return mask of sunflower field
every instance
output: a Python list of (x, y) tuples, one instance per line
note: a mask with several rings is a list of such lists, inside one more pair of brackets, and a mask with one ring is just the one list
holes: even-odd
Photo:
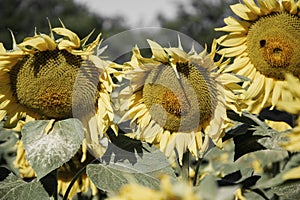
[(107, 38), (103, 38), (104, 33), (93, 31), (81, 38), (60, 19), (60, 26), (53, 26), (49, 20), (49, 32), (34, 31), (33, 35), (24, 37), (21, 42), (16, 42), (15, 34), (11, 31), (12, 47), (8, 50), (0, 39), (0, 200), (154, 200), (295, 200), (300, 198), (300, 60), (300, 0), (244, 0), (233, 3), (229, 6), (233, 14), (224, 18), (225, 26), (214, 27), (211, 31), (221, 35), (202, 45), (181, 32), (165, 28), (146, 28), (124, 31)]

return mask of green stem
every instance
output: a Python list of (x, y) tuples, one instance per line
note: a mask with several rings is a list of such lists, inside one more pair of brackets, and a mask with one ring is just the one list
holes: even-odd
[(189, 160), (189, 151), (183, 154), (183, 164), (181, 170), (182, 168), (182, 173), (181, 171), (182, 176), (182, 180), (187, 181), (189, 181), (189, 163), (190, 165)]
[(193, 186), (196, 186), (197, 183), (199, 170), (202, 162), (202, 158), (199, 158), (198, 163), (197, 161), (197, 165), (195, 171), (195, 175), (193, 181)]
[[(86, 166), (82, 167), (76, 174), (73, 178), (68, 187), (64, 195), (63, 200), (67, 200), (72, 187), (73, 187), (73, 186), (75, 182), (83, 173), (86, 169), (87, 164)], [(96, 159), (95, 159), (90, 163), (93, 163), (98, 160)]]
[(86, 166), (85, 166), (79, 170), (73, 178), (68, 187), (64, 195), (63, 200), (67, 200), (72, 187), (73, 187), (74, 184), (77, 179), (82, 175), (86, 168)]
[(53, 196), (54, 196), (54, 200), (58, 200), (58, 169), (57, 169), (54, 171), (56, 180), (56, 184)]

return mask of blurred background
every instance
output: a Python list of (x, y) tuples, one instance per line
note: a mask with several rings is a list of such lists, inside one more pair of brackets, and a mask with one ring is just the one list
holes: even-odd
[(35, 0), (0, 0), (0, 40), (4, 45), (6, 49), (12, 49), (12, 41), (9, 29), (14, 33), (17, 43), (20, 43), (25, 37), (33, 35), (36, 28), (36, 32), (49, 33), (49, 28), (47, 19), (49, 19), (53, 27), (60, 26), (59, 17), (67, 28), (77, 33), (81, 39), (95, 29), (95, 33), (91, 40), (97, 35), (96, 33), (102, 32), (103, 39), (108, 38), (123, 31), (135, 28), (152, 27), (161, 27), (175, 30), (185, 34), (192, 38), (202, 45), (206, 43), (210, 45), (212, 39), (219, 35), (213, 29), (224, 25), (223, 18), (230, 14), (229, 5), (238, 0), (153, 0), (149, 1), (133, 0), (121, 1), (123, 0), (49, 0), (45, 1)]

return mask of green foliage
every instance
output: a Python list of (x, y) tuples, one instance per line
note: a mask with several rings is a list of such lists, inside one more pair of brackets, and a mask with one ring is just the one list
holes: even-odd
[[(210, 200), (211, 199), (226, 200), (230, 200), (234, 198), (234, 193), (238, 187), (239, 186), (229, 186), (221, 188), (218, 185), (216, 180), (214, 176), (210, 175), (208, 175), (200, 182), (199, 186), (195, 187), (196, 192), (204, 199)], [(211, 192), (206, 192), (209, 191)]]
[(19, 200), (26, 200), (30, 199), (31, 200), (49, 200), (49, 197), (47, 193), (43, 187), (41, 183), (36, 180), (34, 180), (28, 183), (17, 177), (12, 174), (10, 174), (5, 180), (1, 182), (0, 189), (0, 200), (6, 200), (10, 199)]
[[(113, 145), (113, 147), (108, 151), (113, 152), (108, 158), (106, 153), (103, 157), (103, 163), (97, 164), (89, 164), (87, 167), (87, 174), (93, 182), (97, 187), (103, 190), (111, 193), (115, 193), (119, 191), (121, 187), (125, 184), (131, 183), (135, 183), (139, 184), (155, 189), (159, 189), (160, 185), (159, 177), (164, 174), (166, 174), (174, 178), (176, 177), (171, 166), (169, 162), (166, 158), (163, 153), (156, 148), (145, 143), (141, 144), (141, 152), (137, 152), (137, 151), (129, 153), (125, 150)], [(120, 154), (123, 157), (120, 160)]]
[[(229, 13), (229, 5), (232, 4), (233, 0), (228, 0), (224, 1), (220, 0), (213, 2), (209, 0), (189, 0), (188, 4), (184, 3), (178, 4), (177, 15), (175, 19), (168, 19), (161, 15), (158, 18), (162, 27), (177, 30), (182, 33), (184, 33), (198, 42), (203, 45), (206, 44), (210, 45), (213, 38), (219, 36), (217, 32), (214, 31), (214, 28), (224, 26), (223, 18)], [(190, 7), (186, 7), (187, 4)]]
[[(15, 152), (16, 150), (15, 145), (18, 140), (18, 134), (12, 130), (8, 130), (3, 128), (3, 122), (0, 122), (0, 166), (4, 166), (2, 167), (6, 169), (10, 169), (15, 173), (19, 173), (14, 169), (13, 165), (13, 161), (15, 160)], [(2, 170), (0, 172), (0, 176), (1, 178), (4, 174)]]
[[(82, 38), (89, 34), (95, 28), (96, 33), (103, 32), (104, 36), (118, 33), (126, 28), (121, 17), (109, 18), (103, 17), (89, 12), (87, 8), (83, 5), (74, 3), (73, 0), (63, 0), (65, 1), (55, 0), (42, 1), (36, 0), (0, 0), (0, 18), (2, 19), (0, 22), (0, 34), (1, 42), (3, 42), (6, 49), (12, 49), (12, 41), (11, 36), (8, 30), (10, 29), (15, 35), (17, 43), (19, 43), (26, 37), (34, 35), (35, 28), (37, 28), (37, 32), (41, 32), (47, 34), (49, 33), (49, 28), (47, 19), (49, 19), (53, 27), (60, 26), (59, 17), (67, 27), (76, 33)], [(92, 41), (96, 36), (95, 35), (90, 38)]]
[[(120, 130), (117, 136), (110, 129), (107, 133), (109, 140), (105, 154), (99, 160), (90, 158), (83, 163), (77, 162), (79, 166), (65, 165), (78, 151), (84, 140), (84, 130), (80, 121), (76, 119), (70, 119), (58, 121), (44, 120), (34, 121), (25, 123), (21, 132), (3, 129), (3, 121), (0, 125), (0, 199), (33, 199), (61, 199), (57, 194), (57, 171), (63, 165), (70, 168), (74, 177), (71, 177), (69, 188), (75, 187), (74, 183), (81, 175), (86, 176), (95, 184), (100, 194), (92, 199), (104, 199), (108, 196), (118, 192), (125, 184), (136, 183), (150, 188), (159, 190), (161, 186), (160, 179), (161, 175), (165, 174), (171, 177), (173, 183), (182, 181), (182, 170), (187, 169), (196, 174), (191, 179), (194, 184), (194, 191), (200, 197), (206, 200), (232, 200), (237, 189), (241, 189), (243, 196), (248, 199), (265, 200), (299, 199), (299, 176), (286, 178), (286, 174), (300, 165), (300, 154), (288, 152), (279, 145), (286, 140), (285, 135), (289, 133), (289, 129), (283, 132), (274, 130), (266, 123), (265, 119), (285, 122), (294, 127), (294, 116), (276, 110), (270, 111), (266, 109), (258, 115), (244, 112), (240, 115), (228, 111), (227, 115), (234, 124), (225, 134), (223, 139), (224, 149), (220, 149), (210, 144), (210, 148), (200, 160), (191, 159), (183, 166), (178, 165), (175, 158), (171, 166), (167, 157), (156, 147), (128, 137)], [(45, 1), (29, 0), (0, 0), (0, 9), (0, 37), (6, 48), (11, 48), (11, 37), (7, 29), (11, 29), (15, 36), (18, 43), (27, 36), (33, 36), (35, 26), (38, 32), (49, 33), (47, 17), (53, 26), (60, 26), (59, 17), (66, 26), (83, 38), (93, 30), (104, 33), (104, 37), (117, 33), (125, 29), (121, 17), (111, 18), (105, 18), (88, 12), (86, 7), (76, 4), (71, 0), (60, 1), (56, 0)], [(174, 29), (186, 34), (202, 44), (206, 43), (210, 44), (213, 38), (217, 36), (213, 29), (223, 26), (223, 18), (228, 12), (229, 5), (233, 0), (228, 1), (190, 0), (191, 8), (187, 9), (183, 4), (178, 4), (178, 13), (176, 19), (170, 20), (160, 16), (161, 25), (165, 28)], [(20, 138), (23, 142), (27, 159), (38, 176), (29, 179), (21, 178), (14, 166), (16, 148), (15, 144)], [(75, 199), (89, 199), (83, 194), (79, 194)], [(97, 33), (89, 39), (93, 40)], [(248, 81), (240, 77), (244, 81)]]
[(27, 155), (27, 159), (36, 173), (38, 179), (42, 178), (53, 170), (61, 166), (72, 158), (78, 150), (84, 138), (84, 131), (81, 122), (77, 119), (73, 118), (55, 122), (48, 120), (41, 120), (37, 121), (29, 122), (25, 124), (22, 130), (22, 139)]

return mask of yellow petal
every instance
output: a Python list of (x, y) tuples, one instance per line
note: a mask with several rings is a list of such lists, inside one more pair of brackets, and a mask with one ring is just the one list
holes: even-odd
[(279, 100), (279, 98), (280, 98), (283, 85), (282, 81), (277, 81), (275, 84), (274, 91), (273, 89), (272, 102), (272, 108), (270, 109), (274, 108)]
[(265, 3), (265, 1), (259, 0), (257, 0), (258, 3), (260, 7), (262, 13), (265, 15), (269, 14), (271, 11), (270, 11)]
[(60, 27), (56, 28), (53, 28), (52, 31), (53, 31), (59, 35), (65, 36), (66, 37), (73, 43), (76, 48), (79, 48), (80, 46), (80, 40), (78, 36), (73, 32), (65, 28), (61, 28)]
[[(299, 179), (300, 177), (300, 166), (297, 167), (292, 169), (284, 173), (282, 178), (285, 180), (295, 179)], [(300, 150), (300, 144), (299, 142), (298, 147)]]
[(43, 34), (40, 34), (40, 36), (44, 39), (49, 50), (53, 50), (56, 49), (56, 45), (57, 46), (55, 42), (52, 38), (47, 35)]
[(163, 48), (157, 43), (151, 40), (147, 39), (148, 44), (149, 44), (153, 55), (156, 60), (163, 62), (167, 62), (168, 60), (168, 56)]
[(186, 52), (178, 48), (165, 48), (165, 50), (171, 57), (175, 62), (186, 62), (188, 58), (188, 56)]
[(232, 64), (227, 68), (223, 71), (226, 72), (230, 72), (244, 68), (247, 64), (248, 66), (249, 61), (250, 61), (249, 57), (243, 57), (241, 58), (236, 59), (238, 58), (236, 58), (233, 63), (234, 64)]
[(227, 24), (227, 26), (220, 28), (215, 28), (216, 32), (217, 31), (234, 32), (247, 33), (249, 28), (251, 24), (251, 23), (245, 21), (239, 20), (231, 16), (224, 19), (225, 24)]
[(231, 47), (240, 45), (246, 42), (247, 37), (243, 34), (227, 34), (229, 35), (225, 35), (217, 39), (217, 41), (220, 45), (228, 47)]
[(268, 99), (274, 86), (274, 82), (272, 78), (266, 78), (265, 83), (265, 93), (264, 98), (262, 102), (262, 106), (263, 108)]
[(227, 84), (234, 82), (239, 82), (242, 80), (236, 76), (233, 75), (228, 73), (222, 73), (221, 76), (221, 80), (222, 84), (226, 85)]
[(246, 45), (240, 45), (240, 46), (225, 48), (218, 51), (218, 54), (225, 55), (223, 56), (229, 57), (233, 57), (241, 55), (242, 53), (246, 51), (247, 47)]
[(259, 17), (256, 14), (252, 13), (250, 9), (246, 6), (242, 4), (234, 4), (236, 5), (231, 5), (230, 7), (233, 12), (238, 16), (245, 20), (248, 20), (253, 21), (257, 19)]
[(26, 40), (18, 45), (20, 48), (26, 51), (35, 51), (27, 47), (32, 47), (35, 49), (40, 51), (53, 50), (56, 48), (56, 44), (55, 43), (49, 36), (43, 35), (38, 35)]
[(244, 3), (251, 11), (252, 12), (256, 15), (258, 15), (258, 16), (262, 14), (260, 9), (253, 0), (243, 0)]
[(98, 45), (100, 42), (101, 33), (99, 34), (98, 34), (97, 38), (90, 44), (88, 46), (86, 50), (84, 51), (90, 52), (94, 50)]
[(290, 74), (286, 74), (287, 87), (288, 85), (289, 87), (288, 89), (292, 92), (298, 97), (300, 98), (300, 92), (298, 88), (300, 87), (300, 83), (299, 79), (298, 79), (294, 76)]
[(4, 46), (2, 42), (0, 42), (0, 53), (6, 53), (6, 48), (5, 50)]
[(300, 110), (300, 101), (291, 101), (293, 102), (287, 101), (281, 101), (277, 103), (276, 108), (278, 108), (278, 109), (286, 111), (293, 114), (298, 114)]
[(257, 97), (262, 91), (264, 85), (264, 81), (265, 77), (259, 73), (256, 73), (254, 80), (255, 80), (250, 86), (246, 92), (245, 97), (246, 99), (250, 99), (250, 98), (252, 99), (257, 98)]
[(265, 4), (269, 11), (273, 12), (277, 12), (280, 11), (280, 4), (278, 0), (268, 0), (263, 2), (265, 3)]
[(58, 45), (59, 50), (66, 50), (70, 52), (74, 49), (78, 48), (77, 47), (76, 44), (75, 44), (72, 42), (68, 40), (62, 40)]

